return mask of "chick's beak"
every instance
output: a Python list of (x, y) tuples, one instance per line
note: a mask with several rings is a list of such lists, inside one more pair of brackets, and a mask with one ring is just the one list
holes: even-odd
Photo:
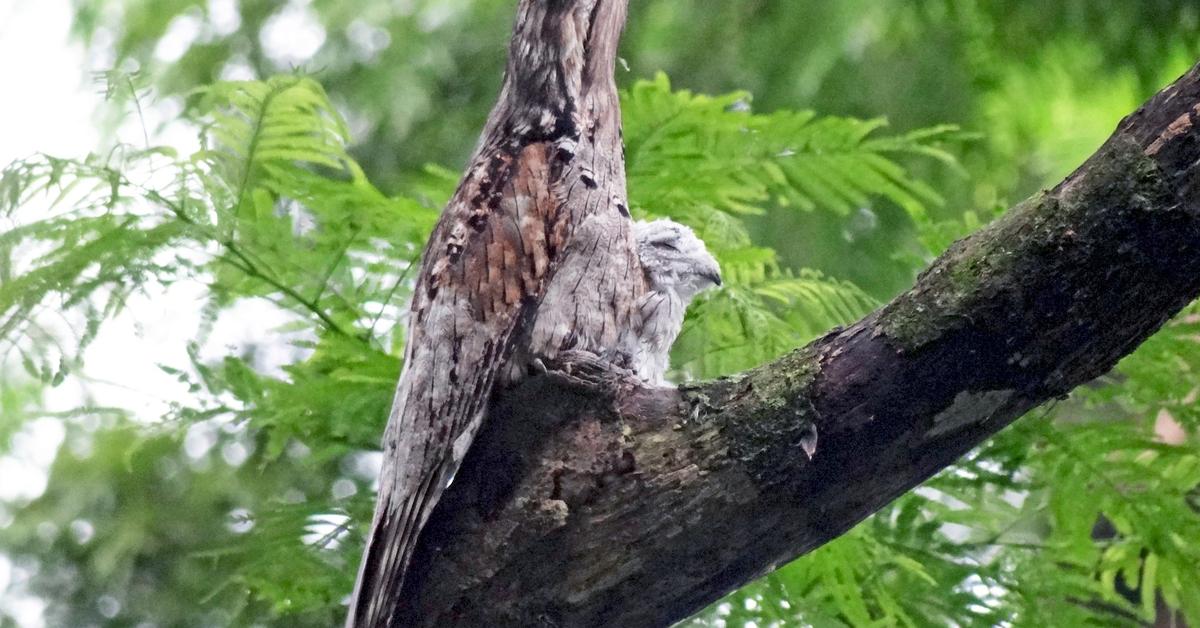
[(699, 274), (705, 279), (709, 281), (716, 286), (721, 286), (722, 284), (719, 267), (714, 260), (711, 265), (703, 269)]

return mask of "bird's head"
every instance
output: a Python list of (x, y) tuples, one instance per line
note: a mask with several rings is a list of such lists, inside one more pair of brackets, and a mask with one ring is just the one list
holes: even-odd
[(633, 227), (638, 249), (639, 258), (651, 289), (660, 291), (671, 290), (686, 301), (707, 288), (721, 285), (720, 269), (716, 260), (707, 250), (704, 243), (688, 227), (670, 220), (636, 221)]

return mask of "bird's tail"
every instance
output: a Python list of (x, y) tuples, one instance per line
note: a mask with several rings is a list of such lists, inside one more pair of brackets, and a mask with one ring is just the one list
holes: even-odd
[(444, 459), (411, 495), (397, 495), (391, 484), (381, 485), (375, 513), (351, 600), (345, 628), (392, 628), (403, 607), (402, 592), (406, 574), (421, 531), (445, 489), (454, 464)]

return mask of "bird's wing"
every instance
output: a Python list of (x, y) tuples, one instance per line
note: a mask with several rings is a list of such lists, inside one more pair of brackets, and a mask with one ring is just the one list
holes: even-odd
[[(375, 514), (346, 624), (356, 628), (386, 628), (401, 608), (401, 585), (418, 537), (480, 426), (489, 396), (516, 340), (536, 311), (576, 226), (598, 211), (627, 217), (618, 96), (613, 79), (617, 42), (624, 20), (625, 0), (523, 0), (519, 3), (502, 90), (472, 161), (425, 249), (410, 311), (407, 354), (384, 440), (384, 459)], [(618, 222), (618, 236), (636, 268), (636, 258), (628, 223)]]
[(384, 459), (375, 514), (346, 625), (361, 628), (385, 627), (400, 605), (400, 588), (419, 533), (464, 456), (481, 423), (493, 385), (510, 352), (515, 329), (535, 309), (559, 252), (564, 250), (569, 225), (557, 215), (561, 206), (551, 189), (550, 159), (555, 149), (551, 143), (538, 142), (517, 149), (483, 146), (441, 217), (426, 248), (411, 307), (406, 357), (384, 439)]

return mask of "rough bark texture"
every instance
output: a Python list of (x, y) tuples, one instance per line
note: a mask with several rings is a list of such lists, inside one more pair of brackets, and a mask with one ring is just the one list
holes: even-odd
[[(992, 225), (956, 244), (921, 275), (913, 288), (873, 314), (771, 364), (739, 375), (679, 390), (645, 389), (628, 380), (609, 381), (591, 392), (552, 374), (532, 379), (495, 401), (489, 420), (426, 530), (405, 593), (405, 624), (428, 626), (664, 626), (688, 616), (723, 594), (832, 539), (1032, 408), (1104, 373), (1200, 292), (1200, 72), (1199, 65), (1126, 119), (1097, 153), (1061, 184), (1020, 204)], [(817, 441), (811, 460), (804, 449)]]

